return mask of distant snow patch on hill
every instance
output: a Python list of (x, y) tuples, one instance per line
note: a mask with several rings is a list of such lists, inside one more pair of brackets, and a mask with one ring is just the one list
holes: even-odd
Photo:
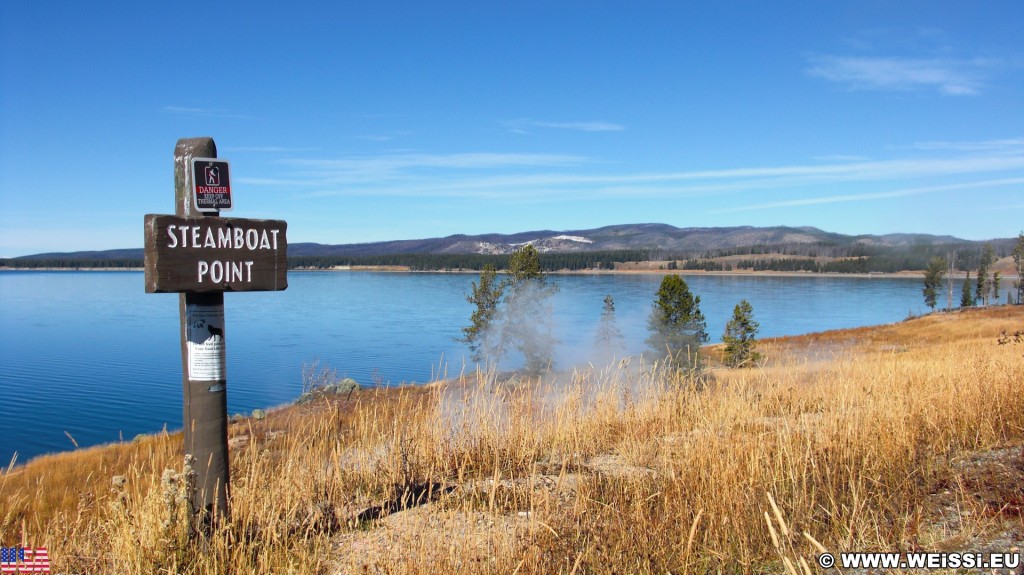
[(496, 244), (482, 241), (477, 243), (476, 253), (481, 254), (503, 254), (507, 252), (504, 244)]
[(584, 245), (593, 244), (593, 240), (582, 236), (564, 235), (558, 235), (549, 237), (534, 239), (522, 242), (514, 242), (506, 243), (477, 241), (476, 253), (485, 254), (510, 254), (521, 247), (529, 245), (534, 247), (540, 253), (555, 252), (565, 252), (580, 251)]
[(578, 236), (563, 235), (553, 236), (553, 240), (564, 240), (582, 243), (592, 244), (593, 240), (588, 239), (584, 237)]

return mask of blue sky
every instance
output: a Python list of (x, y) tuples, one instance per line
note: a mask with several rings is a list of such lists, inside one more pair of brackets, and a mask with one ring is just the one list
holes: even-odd
[(56, 251), (142, 247), (144, 213), (173, 213), (173, 150), (178, 137), (212, 136), (231, 167), (235, 217), (285, 219), (291, 242), (343, 243), (541, 229), (572, 230), (624, 223), (663, 222), (678, 226), (809, 225), (840, 233), (924, 232), (976, 239), (1016, 236), (1024, 223), (1024, 2), (530, 2), (231, 2), (58, 2), (0, 1), (0, 257)]

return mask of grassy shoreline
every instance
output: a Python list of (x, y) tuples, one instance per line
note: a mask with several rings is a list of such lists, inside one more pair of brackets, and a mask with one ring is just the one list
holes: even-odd
[(1024, 307), (998, 307), (923, 317), (895, 324), (766, 340), (761, 344), (766, 360), (757, 369), (711, 369), (712, 377), (699, 383), (652, 365), (577, 370), (555, 381), (497, 382), (493, 374), (475, 374), (458, 382), (356, 393), (350, 400), (326, 400), (271, 412), (264, 421), (246, 420), (231, 424), (233, 518), (207, 539), (190, 539), (181, 504), (181, 438), (177, 433), (148, 436), (129, 443), (38, 458), (0, 477), (0, 540), (48, 547), (58, 573), (445, 573), (553, 573), (802, 572), (820, 551), (1004, 550), (1024, 538), (1019, 491), (1024, 430), (1024, 344), (996, 342), (1001, 331), (1024, 330)]

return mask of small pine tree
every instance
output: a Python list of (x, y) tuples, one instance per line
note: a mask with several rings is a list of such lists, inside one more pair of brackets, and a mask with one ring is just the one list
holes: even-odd
[(605, 356), (601, 359), (606, 359), (610, 360), (621, 346), (623, 337), (615, 322), (615, 306), (613, 297), (608, 293), (603, 300), (604, 304), (600, 322), (595, 340), (595, 344), (598, 352)]
[(706, 321), (699, 308), (700, 297), (692, 294), (684, 280), (679, 275), (667, 275), (661, 282), (648, 324), (648, 328), (652, 333), (647, 342), (658, 357), (665, 357), (674, 365), (680, 366), (697, 367), (700, 344), (707, 341)]
[(503, 322), (499, 346), (502, 350), (511, 348), (521, 352), (525, 361), (524, 370), (529, 374), (538, 374), (550, 368), (553, 360), (557, 340), (552, 334), (550, 298), (558, 291), (557, 286), (547, 282), (540, 265), (539, 254), (534, 246), (528, 244), (514, 252), (510, 259), (507, 278), (502, 282), (504, 307)]
[(970, 284), (970, 272), (968, 271), (963, 284), (962, 289), (960, 306), (961, 308), (972, 307), (975, 305), (975, 301), (972, 295)]
[(533, 245), (527, 244), (514, 252), (510, 258), (508, 271), (509, 276), (506, 282), (510, 284), (514, 284), (529, 280), (537, 280), (543, 282), (545, 279), (540, 265), (539, 254)]
[(462, 329), (463, 337), (457, 340), (468, 345), (473, 361), (480, 363), (486, 360), (500, 361), (502, 353), (497, 340), (492, 331), (493, 325), (497, 318), (504, 285), (496, 281), (496, 270), (492, 264), (486, 264), (481, 272), (479, 286), (474, 282), (472, 286), (472, 293), (466, 297), (467, 301), (476, 306), (470, 317), (470, 325)]
[(761, 356), (756, 350), (756, 334), (759, 328), (759, 323), (753, 320), (753, 312), (751, 304), (745, 299), (735, 306), (732, 318), (726, 325), (722, 339), (725, 344), (725, 363), (731, 367), (742, 367), (751, 365), (759, 360)]
[(938, 257), (932, 257), (924, 274), (924, 284), (923, 293), (926, 305), (934, 309), (937, 303), (937, 297), (942, 285), (942, 280), (945, 273), (947, 264), (944, 258)]
[(988, 305), (992, 285), (989, 275), (991, 267), (996, 261), (994, 251), (991, 244), (985, 244), (983, 250), (976, 280), (975, 303), (979, 303), (982, 305)]
[(1014, 283), (1017, 293), (1017, 305), (1024, 303), (1024, 231), (1020, 232), (1015, 246), (1012, 251), (1012, 254), (1017, 272), (1018, 280)]

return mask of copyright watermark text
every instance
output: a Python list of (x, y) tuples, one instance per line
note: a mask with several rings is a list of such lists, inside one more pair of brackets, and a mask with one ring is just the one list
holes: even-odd
[(826, 569), (837, 567), (844, 569), (965, 569), (1015, 569), (1021, 565), (1021, 556), (1017, 553), (945, 552), (885, 553), (844, 552), (839, 554), (823, 553), (816, 558), (819, 567)]

